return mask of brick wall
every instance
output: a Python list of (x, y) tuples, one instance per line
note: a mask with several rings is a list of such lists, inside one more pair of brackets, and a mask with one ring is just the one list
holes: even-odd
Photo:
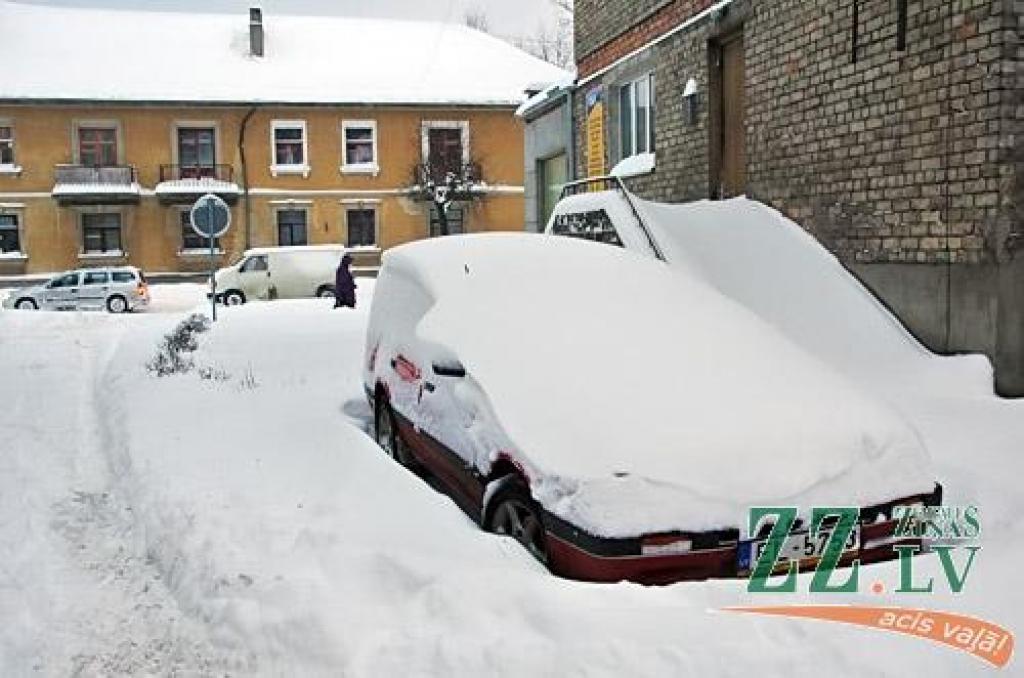
[(575, 53), (578, 59), (586, 56), (661, 7), (672, 2), (672, 0), (632, 0), (616, 2), (601, 0), (576, 0), (574, 4), (575, 41)]
[[(748, 192), (793, 217), (846, 260), (864, 262), (980, 262), (1007, 258), (1014, 231), (1020, 229), (1021, 94), (1019, 70), (1022, 0), (910, 0), (904, 52), (896, 50), (897, 4), (891, 0), (859, 0), (857, 62), (852, 63), (852, 0), (736, 0), (730, 14), (742, 13), (745, 35)], [(710, 196), (713, 182), (709, 174), (709, 105), (714, 76), (709, 67), (708, 43), (730, 20), (727, 15), (707, 19), (666, 40), (640, 56), (655, 74), (657, 167), (653, 175), (630, 180), (631, 188), (654, 199), (678, 201)], [(611, 57), (612, 49), (623, 49), (624, 33), (600, 46), (606, 30), (576, 38), (586, 47), (579, 58), (582, 65)], [(682, 89), (688, 77), (697, 78), (701, 95), (701, 114), (695, 126), (684, 123)], [(629, 24), (634, 34), (665, 30), (658, 17), (682, 4), (677, 0), (648, 11), (646, 22)], [(630, 73), (628, 62), (586, 85), (613, 87)], [(594, 15), (621, 16), (633, 2), (608, 2)], [(594, 16), (580, 23), (591, 2), (579, 2), (577, 33), (585, 33)], [(614, 165), (616, 142), (610, 138), (607, 167)], [(579, 125), (580, 168), (585, 149)], [(606, 127), (614, 135), (614, 119)], [(584, 120), (579, 106), (575, 119)]]

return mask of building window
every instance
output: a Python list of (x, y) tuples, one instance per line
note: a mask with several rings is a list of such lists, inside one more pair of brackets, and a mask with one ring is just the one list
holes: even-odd
[(122, 254), (122, 222), (121, 213), (91, 213), (82, 215), (84, 253)]
[(422, 153), (424, 161), (428, 166), (431, 179), (438, 184), (444, 180), (446, 174), (450, 172), (461, 176), (463, 166), (469, 163), (468, 121), (424, 121), (422, 125)]
[(17, 214), (0, 214), (0, 253), (20, 253), (19, 220)]
[[(180, 212), (180, 223), (182, 238), (182, 252), (197, 251), (208, 251), (210, 246), (209, 238), (198, 234), (192, 226), (191, 221), (191, 211), (186, 209)], [(220, 237), (214, 238), (214, 248), (220, 250)]]
[(278, 239), (278, 244), (282, 246), (307, 245), (307, 214), (305, 210), (299, 209), (283, 209), (277, 211)]
[(369, 172), (376, 173), (379, 169), (377, 158), (376, 121), (343, 121), (342, 128), (344, 156), (342, 168), (342, 172)]
[[(448, 231), (448, 235), (460, 234), (464, 233), (464, 211), (462, 206), (450, 203), (446, 212)], [(429, 233), (431, 237), (442, 236), (441, 222), (436, 203), (431, 202)]]
[(116, 128), (80, 127), (78, 131), (79, 153), (79, 164), (89, 167), (108, 167), (117, 165), (118, 159)]
[(307, 154), (306, 121), (274, 121), (272, 125), (273, 173), (283, 173), (296, 172), (308, 175)]
[(215, 176), (215, 164), (216, 160), (215, 143), (215, 128), (184, 127), (177, 129), (178, 155), (178, 161), (180, 168), (180, 178), (185, 179), (211, 178)]
[(619, 88), (619, 115), (620, 157), (624, 158), (654, 151), (653, 108), (654, 96), (653, 77), (650, 73), (640, 78), (626, 84)]
[(350, 209), (346, 211), (347, 231), (347, 246), (352, 247), (371, 247), (376, 245), (376, 211), (372, 209)]
[(9, 125), (0, 125), (0, 166), (13, 166), (15, 161), (14, 146), (14, 138), (13, 127)]

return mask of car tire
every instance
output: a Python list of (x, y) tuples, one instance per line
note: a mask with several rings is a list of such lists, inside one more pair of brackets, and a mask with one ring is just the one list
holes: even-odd
[(329, 285), (323, 285), (317, 290), (316, 295), (319, 298), (328, 298), (332, 299), (335, 298), (335, 291), (333, 287)]
[(516, 475), (501, 485), (489, 502), (487, 514), (486, 529), (493, 533), (512, 537), (522, 545), (533, 557), (546, 566), (548, 562), (546, 531), (543, 523), (541, 506), (532, 498), (525, 482)]
[(106, 306), (108, 312), (116, 314), (125, 313), (130, 309), (126, 298), (120, 295), (114, 295), (107, 299)]
[(29, 298), (23, 298), (16, 301), (13, 308), (20, 310), (38, 310), (38, 305), (33, 299)]
[(246, 303), (246, 297), (244, 293), (239, 290), (229, 290), (222, 295), (224, 305), (229, 306), (238, 306)]
[(403, 466), (412, 470), (416, 467), (415, 461), (404, 442), (399, 434), (395, 415), (389, 403), (378, 395), (374, 421), (375, 440), (387, 455)]

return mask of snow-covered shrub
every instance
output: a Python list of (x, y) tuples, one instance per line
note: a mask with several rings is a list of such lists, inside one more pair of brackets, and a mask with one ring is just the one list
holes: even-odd
[(210, 330), (211, 322), (207, 317), (201, 314), (191, 314), (164, 337), (155, 356), (146, 366), (148, 370), (162, 377), (174, 374), (185, 373), (193, 370), (194, 364), (190, 354), (198, 349), (198, 342), (197, 335)]

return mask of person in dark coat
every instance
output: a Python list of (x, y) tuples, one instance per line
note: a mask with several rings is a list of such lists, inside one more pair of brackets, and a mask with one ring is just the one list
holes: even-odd
[(335, 284), (335, 308), (343, 307), (356, 308), (356, 298), (355, 294), (356, 286), (350, 267), (352, 262), (350, 255), (346, 253), (342, 258), (336, 271)]

